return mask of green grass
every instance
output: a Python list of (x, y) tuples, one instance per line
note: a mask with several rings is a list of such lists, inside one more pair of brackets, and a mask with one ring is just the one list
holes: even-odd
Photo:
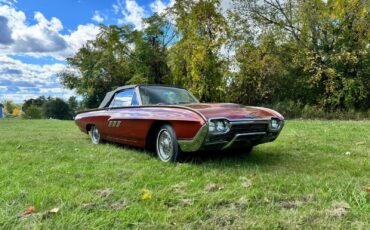
[[(5, 119), (0, 121), (0, 229), (21, 228), (84, 229), (88, 228), (111, 229), (133, 228), (148, 229), (208, 229), (285, 228), (289, 229), (314, 228), (370, 229), (370, 192), (366, 192), (370, 184), (370, 121), (288, 121), (277, 141), (256, 147), (251, 155), (202, 157), (194, 157), (185, 163), (173, 164), (163, 163), (152, 156), (141, 151), (113, 144), (92, 145), (87, 136), (79, 131), (72, 121), (32, 120)], [(35, 207), (38, 212), (25, 217), (20, 216), (29, 205)], [(57, 214), (43, 215), (48, 209), (60, 208)], [(142, 200), (145, 188), (151, 195), (151, 199)], [(101, 195), (100, 189), (107, 189), (111, 194)]]

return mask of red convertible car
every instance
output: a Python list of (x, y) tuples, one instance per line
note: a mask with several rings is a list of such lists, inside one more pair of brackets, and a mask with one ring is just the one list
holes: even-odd
[(155, 151), (160, 159), (165, 162), (176, 162), (182, 153), (203, 150), (220, 150), (236, 148), (249, 153), (255, 145), (275, 140), (283, 128), (284, 122), (283, 116), (277, 112), (266, 108), (245, 106), (228, 103), (200, 103), (188, 90), (178, 87), (159, 85), (132, 85), (121, 87), (107, 93), (99, 108), (78, 113), (75, 120), (81, 131), (89, 134), (93, 143), (98, 144), (102, 141), (111, 141)]

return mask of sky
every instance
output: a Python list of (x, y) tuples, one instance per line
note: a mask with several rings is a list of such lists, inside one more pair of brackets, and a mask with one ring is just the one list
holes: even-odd
[(73, 90), (66, 89), (60, 84), (57, 74), (66, 67), (66, 58), (72, 56), (88, 40), (93, 40), (99, 31), (99, 24), (132, 24), (138, 31), (143, 27), (141, 19), (149, 16), (155, 12), (162, 12), (168, 6), (173, 4), (173, 0), (0, 0), (0, 101), (11, 100), (16, 103), (21, 103), (27, 99), (42, 96), (60, 97), (66, 99), (75, 94)]

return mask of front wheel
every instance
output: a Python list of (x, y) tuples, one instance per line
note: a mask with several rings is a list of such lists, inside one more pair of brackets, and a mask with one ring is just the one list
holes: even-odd
[(177, 162), (179, 159), (181, 150), (179, 148), (175, 132), (173, 128), (169, 125), (165, 125), (161, 126), (157, 135), (156, 144), (156, 152), (161, 161), (166, 162)]

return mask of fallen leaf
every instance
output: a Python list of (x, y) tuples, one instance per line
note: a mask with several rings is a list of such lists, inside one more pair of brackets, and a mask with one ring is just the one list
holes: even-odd
[(28, 215), (36, 212), (36, 209), (32, 206), (31, 206), (27, 208), (26, 209), (23, 214), (26, 215)]
[(24, 218), (29, 216), (35, 213), (36, 213), (36, 209), (32, 206), (30, 206), (26, 208), (23, 213), (18, 216), (20, 218)]
[(50, 209), (41, 214), (42, 218), (45, 218), (50, 217), (50, 216), (55, 214), (59, 212), (59, 208), (54, 208)]
[(370, 192), (370, 187), (369, 188), (368, 186), (367, 191)]
[(99, 196), (102, 197), (106, 197), (110, 196), (113, 192), (113, 190), (108, 188), (104, 188), (106, 189), (101, 189), (96, 191)]
[(50, 213), (58, 213), (59, 212), (59, 208), (53, 208), (47, 211)]
[(20, 143), (16, 148), (16, 149), (20, 149), (22, 146)]

